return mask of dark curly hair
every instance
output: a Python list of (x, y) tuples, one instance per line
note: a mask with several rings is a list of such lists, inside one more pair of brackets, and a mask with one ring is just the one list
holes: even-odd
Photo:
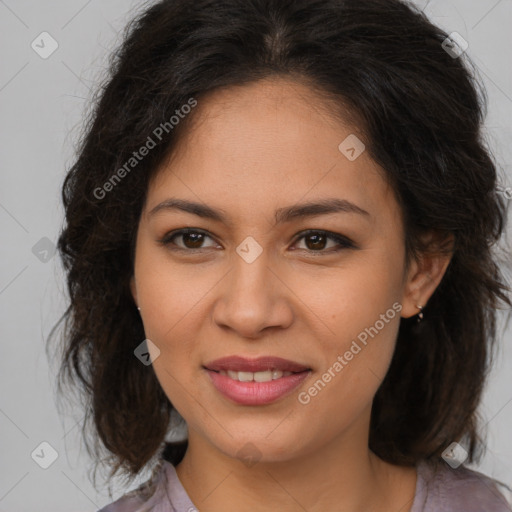
[[(81, 137), (77, 158), (65, 178), (62, 193), (66, 221), (57, 243), (66, 274), (70, 305), (51, 333), (65, 319), (58, 391), (73, 383), (80, 390), (86, 413), (83, 432), (88, 452), (116, 472), (131, 477), (162, 456), (177, 465), (185, 453), (187, 442), (166, 442), (172, 408), (153, 371), (134, 357), (134, 350), (146, 336), (128, 284), (133, 273), (135, 239), (149, 181), (189, 126), (193, 111), (174, 127), (164, 130), (155, 147), (128, 172), (125, 163), (145, 144), (158, 126), (163, 126), (192, 99), (200, 103), (208, 92), (225, 87), (250, 83), (269, 77), (282, 77), (307, 84), (312, 90), (335, 103), (347, 119), (356, 123), (371, 157), (385, 170), (403, 213), (408, 261), (430, 249), (419, 242), (427, 230), (453, 237), (453, 255), (446, 274), (427, 305), (422, 324), (402, 317), (393, 361), (373, 403), (369, 444), (376, 455), (393, 464), (410, 465), (421, 459), (436, 459), (453, 440), (464, 440), (471, 461), (480, 459), (483, 441), (477, 410), (497, 337), (497, 309), (512, 306), (508, 286), (494, 250), (505, 227), (506, 203), (497, 191), (497, 170), (482, 135), (487, 97), (474, 66), (465, 54), (453, 58), (442, 43), (449, 35), (431, 23), (419, 9), (400, 0), (164, 0), (148, 6), (128, 25), (122, 44), (111, 56), (109, 76), (98, 91)], [(124, 166), (123, 180), (112, 181), (113, 175)]]

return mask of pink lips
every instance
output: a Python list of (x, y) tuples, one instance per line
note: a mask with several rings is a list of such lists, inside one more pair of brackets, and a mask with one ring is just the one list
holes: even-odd
[[(248, 359), (237, 356), (232, 356), (213, 361), (204, 366), (214, 386), (222, 395), (236, 403), (243, 405), (262, 405), (271, 403), (285, 396), (300, 385), (309, 375), (311, 370), (307, 367), (295, 362), (276, 357), (266, 356), (255, 359)], [(285, 372), (293, 372), (292, 374), (266, 382), (242, 382), (218, 373), (222, 370), (229, 371), (257, 372), (271, 370), (279, 370)]]

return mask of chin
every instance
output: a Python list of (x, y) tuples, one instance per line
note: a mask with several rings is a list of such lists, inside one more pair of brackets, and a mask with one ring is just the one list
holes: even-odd
[(220, 442), (210, 441), (221, 451), (228, 457), (240, 460), (248, 467), (252, 467), (258, 463), (263, 463), (284, 462), (299, 455), (299, 449), (298, 440), (291, 437), (284, 432), (282, 436), (274, 435), (275, 431), (269, 436), (271, 429), (266, 432), (259, 435), (239, 435), (233, 438), (229, 437), (225, 438)]

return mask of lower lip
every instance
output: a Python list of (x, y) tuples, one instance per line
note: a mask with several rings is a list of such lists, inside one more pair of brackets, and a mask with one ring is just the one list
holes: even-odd
[(241, 405), (262, 405), (271, 403), (283, 397), (288, 394), (300, 385), (309, 375), (310, 371), (301, 372), (267, 382), (241, 382), (211, 370), (206, 370), (210, 377), (213, 384), (219, 392), (229, 399)]

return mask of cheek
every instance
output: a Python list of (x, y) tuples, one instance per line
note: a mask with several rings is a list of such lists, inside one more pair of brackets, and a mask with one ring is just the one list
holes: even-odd
[[(324, 333), (319, 339), (328, 345), (341, 350), (347, 341), (355, 338), (359, 333), (372, 326), (401, 298), (402, 284), (402, 273), (397, 256), (383, 249), (367, 249), (355, 253), (337, 266), (309, 273), (304, 272), (299, 275), (291, 275), (294, 294), (300, 299), (304, 313), (310, 316), (313, 312), (318, 329), (317, 334)], [(396, 309), (391, 309), (388, 316), (386, 326), (396, 317), (397, 324), (401, 315), (396, 314)]]
[[(315, 382), (307, 391), (303, 401), (314, 403), (323, 407), (360, 408), (370, 403), (386, 373), (392, 358), (399, 327), (401, 306), (400, 302), (401, 280), (400, 266), (393, 262), (393, 255), (389, 253), (368, 251), (354, 260), (350, 268), (340, 269), (336, 274), (330, 273), (323, 278), (316, 277), (314, 288), (309, 281), (302, 281), (304, 287), (299, 293), (308, 297), (308, 306), (315, 311), (322, 322), (318, 322), (319, 330), (323, 335), (315, 336), (315, 349), (322, 363)], [(306, 295), (307, 289), (315, 291)]]
[[(352, 318), (344, 333), (331, 343), (324, 340), (324, 349), (325, 362), (305, 388), (298, 395), (298, 401), (309, 421), (318, 423), (315, 428), (311, 423), (309, 428), (326, 429), (334, 435), (341, 430), (348, 428), (352, 421), (364, 414), (364, 410), (370, 410), (375, 395), (386, 374), (393, 355), (399, 324), (399, 313), (391, 306), (383, 312), (388, 324), (377, 316), (377, 320), (370, 322)], [(327, 415), (330, 419), (328, 425), (322, 425)], [(348, 335), (353, 332), (353, 336)]]
[(163, 377), (168, 372), (182, 377), (185, 366), (182, 362), (189, 361), (198, 337), (193, 327), (200, 324), (197, 316), (200, 311), (201, 302), (214, 284), (211, 274), (200, 280), (192, 265), (178, 268), (166, 256), (164, 251), (141, 248), (137, 255), (136, 268), (137, 292), (146, 337), (155, 343), (160, 351), (160, 355), (154, 362), (155, 371)]
[(201, 301), (206, 297), (218, 280), (218, 276), (205, 265), (199, 266), (194, 264), (176, 263), (165, 248), (158, 247), (148, 238), (144, 238), (138, 247), (137, 252), (136, 267), (137, 291), (139, 302), (143, 310), (143, 318), (147, 336), (151, 335), (163, 342), (173, 338), (175, 331), (180, 330), (181, 324), (190, 322), (189, 318), (195, 315), (201, 307)]
[(202, 302), (214, 283), (209, 283), (211, 276), (205, 280), (191, 275), (183, 268), (178, 270), (167, 261), (167, 265), (150, 265), (141, 282), (140, 293), (141, 301), (144, 305), (143, 322), (146, 336), (156, 344), (160, 351), (159, 357), (153, 362), (153, 368), (162, 388), (174, 407), (185, 416), (193, 404), (187, 391), (193, 392), (191, 374), (196, 374), (200, 364), (198, 357), (199, 340), (203, 337), (198, 334), (198, 327), (205, 321), (200, 317)]

